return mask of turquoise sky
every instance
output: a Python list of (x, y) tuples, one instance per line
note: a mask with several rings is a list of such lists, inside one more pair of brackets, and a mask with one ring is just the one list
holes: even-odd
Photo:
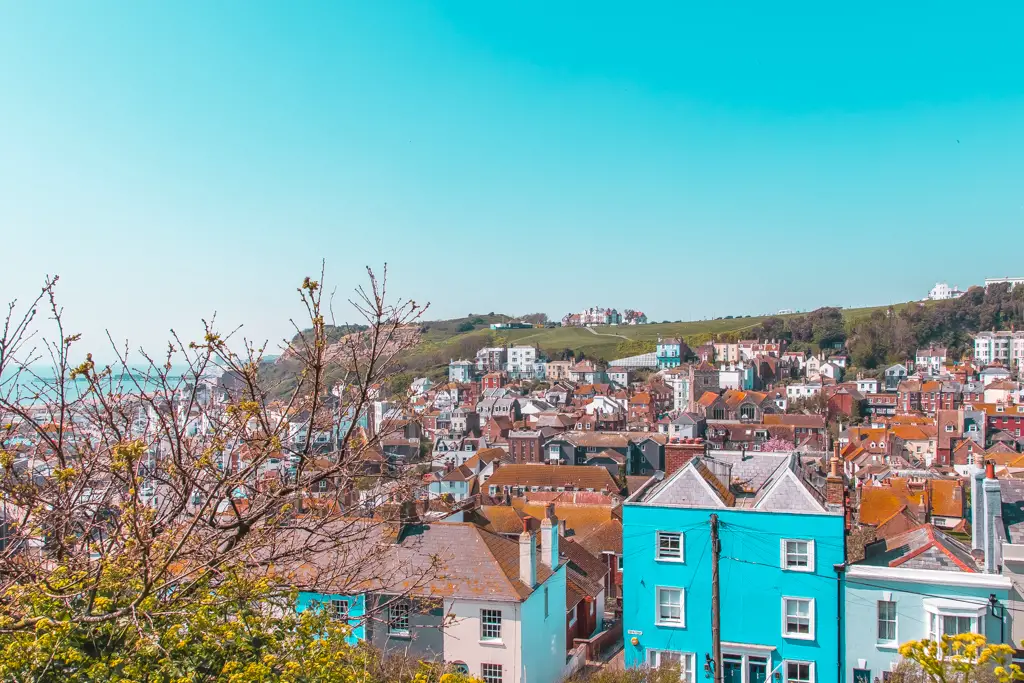
[(595, 304), (640, 308), (658, 320), (898, 301), (922, 297), (937, 279), (965, 286), (995, 275), (1024, 275), (1020, 246), (1024, 216), (1024, 5), (1017, 3), (634, 3), (305, 1), (0, 2), (0, 223), (4, 235), (0, 294), (26, 297), (47, 272), (59, 272), (72, 325), (98, 347), (102, 330), (157, 347), (171, 325), (191, 334), (198, 319), (217, 310), (225, 325), (244, 323), (250, 337), (278, 339), (289, 332), (287, 318), (296, 313), (294, 287), (326, 257), (330, 280), (345, 294), (360, 281), (362, 265), (391, 264), (393, 292), (433, 303), (435, 318), (490, 311), (562, 313)]

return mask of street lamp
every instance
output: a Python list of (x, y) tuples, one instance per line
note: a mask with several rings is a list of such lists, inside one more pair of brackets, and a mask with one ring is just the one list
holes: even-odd
[(999, 619), (1000, 623), (1000, 643), (1005, 642), (1005, 623), (1006, 607), (998, 601), (995, 594), (990, 594), (988, 604), (988, 612), (991, 617)]

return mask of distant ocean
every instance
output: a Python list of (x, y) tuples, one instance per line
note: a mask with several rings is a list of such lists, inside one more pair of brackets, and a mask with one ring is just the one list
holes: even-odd
[[(31, 368), (31, 372), (22, 372), (19, 377), (14, 371), (5, 372), (0, 378), (0, 390), (5, 395), (12, 390), (16, 390), (23, 397), (31, 397), (45, 388), (52, 392), (55, 386), (56, 374), (51, 366), (37, 366)], [(137, 367), (119, 373), (116, 371), (110, 376), (103, 378), (100, 382), (100, 387), (104, 393), (114, 392), (124, 394), (146, 393), (160, 388), (160, 382), (154, 380), (152, 369)], [(83, 377), (66, 381), (67, 390), (71, 396), (77, 397), (88, 388), (88, 381)], [(184, 373), (188, 373), (188, 368), (184, 366), (172, 366), (167, 380), (172, 387), (182, 381)], [(212, 377), (219, 376), (220, 370), (215, 368), (208, 374)]]

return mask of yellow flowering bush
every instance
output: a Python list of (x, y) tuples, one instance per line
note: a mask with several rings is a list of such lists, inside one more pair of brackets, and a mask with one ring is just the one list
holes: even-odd
[(971, 633), (953, 636), (943, 635), (939, 641), (928, 639), (910, 641), (900, 646), (899, 653), (906, 661), (915, 664), (927, 680), (933, 683), (972, 683), (987, 676), (998, 683), (1009, 683), (1013, 681), (1024, 681), (1024, 671), (1016, 664), (1012, 663), (1013, 647), (1005, 644), (989, 644), (983, 635)]
[[(147, 598), (148, 604), (139, 605), (143, 619), (132, 616), (96, 623), (85, 622), (51, 592), (82, 579), (76, 572), (65, 571), (50, 576), (51, 585), (20, 584), (2, 598), (8, 604), (17, 602), (21, 616), (35, 620), (34, 629), (11, 629), (10, 611), (0, 610), (0, 681), (32, 681), (36, 683), (392, 683), (471, 683), (473, 679), (448, 671), (442, 666), (419, 662), (414, 669), (389, 667), (379, 652), (364, 644), (350, 644), (351, 627), (332, 618), (326, 610), (295, 611), (296, 593), (282, 593), (264, 579), (251, 579), (230, 571), (203, 585), (200, 598), (175, 605), (171, 596)], [(109, 610), (131, 594), (133, 576), (115, 573), (94, 601), (97, 610)], [(396, 677), (395, 670), (406, 672)]]

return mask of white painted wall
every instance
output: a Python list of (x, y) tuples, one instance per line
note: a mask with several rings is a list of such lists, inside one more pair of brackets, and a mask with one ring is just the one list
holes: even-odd
[[(450, 599), (445, 601), (445, 611), (447, 622), (444, 634), (444, 647), (445, 659), (450, 662), (462, 662), (467, 665), (472, 676), (480, 678), (482, 663), (499, 664), (503, 665), (503, 683), (518, 683), (522, 680), (516, 676), (521, 666), (520, 654), (522, 649), (521, 608), (520, 603), (484, 601), (480, 600)], [(500, 609), (502, 613), (502, 642), (482, 642), (480, 617), (481, 609)]]

